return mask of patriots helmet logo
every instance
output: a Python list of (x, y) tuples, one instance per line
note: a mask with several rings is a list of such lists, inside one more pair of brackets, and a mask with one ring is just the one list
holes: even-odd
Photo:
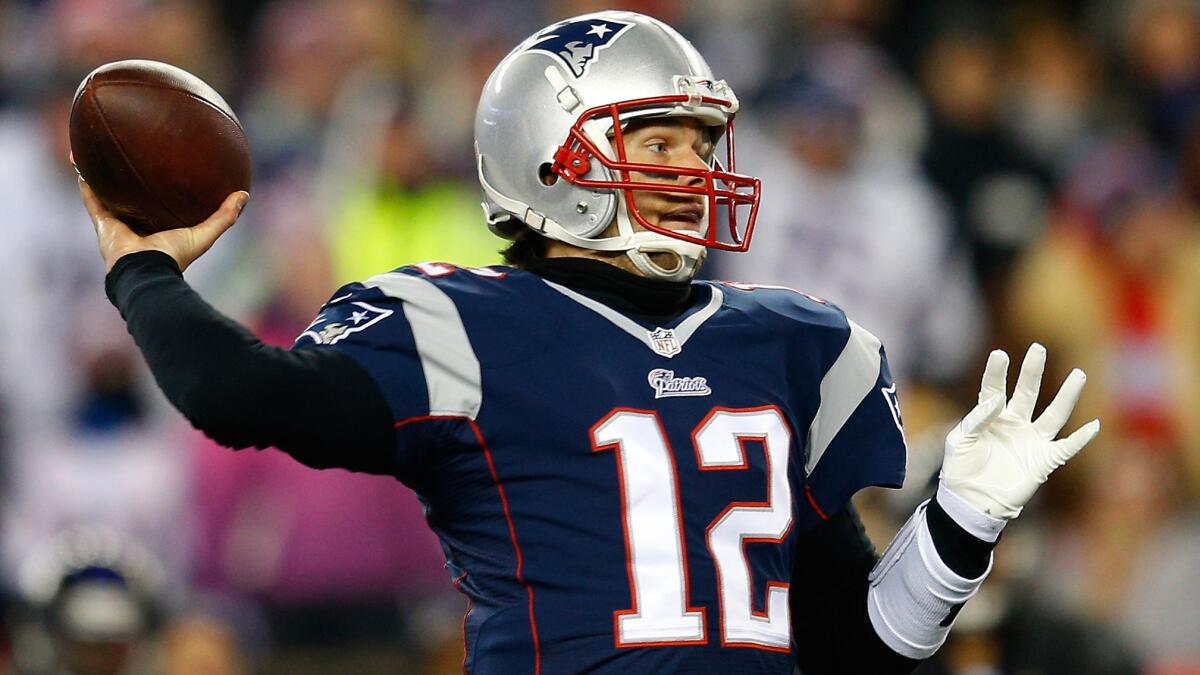
[(534, 38), (530, 51), (540, 51), (557, 57), (565, 63), (576, 78), (582, 77), (601, 50), (608, 46), (634, 24), (608, 19), (585, 19), (565, 22), (554, 26)]

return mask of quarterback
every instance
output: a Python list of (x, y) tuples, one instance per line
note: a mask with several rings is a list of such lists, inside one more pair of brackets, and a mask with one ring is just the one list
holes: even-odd
[(848, 501), (864, 485), (899, 486), (907, 462), (902, 417), (883, 346), (832, 304), (789, 289), (692, 280), (710, 248), (744, 252), (750, 244), (761, 187), (759, 179), (736, 173), (733, 125), (739, 101), (683, 36), (655, 19), (628, 12), (600, 12), (554, 24), (528, 38), (501, 61), (484, 87), (476, 118), (476, 158), (487, 226), (508, 241), (505, 266), (474, 268), (428, 262), (387, 272), (338, 289), (288, 351), (271, 348), (205, 304), (180, 273), (234, 223), (248, 195), (238, 192), (201, 225), (139, 238), (80, 184), (109, 271), (106, 286), (166, 396), (196, 427), (230, 448), (274, 446), (313, 468), (336, 467), (393, 476), (419, 494), (445, 550), (448, 572), (471, 602), (464, 621), (468, 673), (746, 673), (905, 673), (939, 649), (957, 612), (987, 577), (993, 545), (1043, 481), (1098, 433), (1097, 421), (1057, 441), (1085, 380), (1076, 370), (1040, 418), (1032, 415), (1046, 357), (1039, 345), (1030, 348), (1010, 399), (1006, 383), (1008, 356), (994, 351), (986, 367), (977, 405), (949, 435), (938, 494), (919, 508), (879, 558)]

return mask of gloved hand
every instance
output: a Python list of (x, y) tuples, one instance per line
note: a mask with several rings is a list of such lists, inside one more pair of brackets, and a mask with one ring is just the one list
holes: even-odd
[(1093, 420), (1062, 440), (1054, 440), (1071, 414), (1086, 380), (1085, 374), (1077, 368), (1072, 371), (1053, 400), (1037, 420), (1031, 419), (1045, 365), (1046, 349), (1035, 342), (1027, 353), (1011, 400), (1006, 403), (1006, 380), (1009, 358), (1005, 352), (996, 350), (989, 354), (977, 405), (947, 436), (941, 478), (945, 487), (977, 509), (997, 518), (1014, 519), (1052, 471), (1065, 463), (1085, 446), (1099, 432), (1100, 420)]

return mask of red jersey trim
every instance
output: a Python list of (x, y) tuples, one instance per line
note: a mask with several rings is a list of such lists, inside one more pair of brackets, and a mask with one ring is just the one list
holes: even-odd
[[(506, 493), (502, 482), (497, 473), (492, 453), (481, 430), (475, 420), (463, 416), (449, 415), (425, 415), (412, 417), (394, 422), (394, 428), (398, 429), (409, 424), (424, 421), (449, 420), (461, 420), (468, 423), (479, 445), (482, 449), (492, 478), (497, 490), (513, 547), (516, 560), (515, 576), (518, 582), (526, 591), (528, 598), (528, 608), (535, 663), (534, 675), (541, 675), (541, 663), (540, 644), (534, 609), (534, 591), (524, 577), (523, 571), (524, 561)], [(466, 640), (464, 616), (464, 644)], [(464, 660), (464, 672), (466, 672), (466, 665)]]

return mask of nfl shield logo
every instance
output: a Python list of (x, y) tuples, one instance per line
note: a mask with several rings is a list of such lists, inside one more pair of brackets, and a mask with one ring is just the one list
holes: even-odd
[(653, 350), (660, 355), (669, 358), (681, 353), (681, 347), (672, 329), (665, 329), (660, 327), (648, 333)]

